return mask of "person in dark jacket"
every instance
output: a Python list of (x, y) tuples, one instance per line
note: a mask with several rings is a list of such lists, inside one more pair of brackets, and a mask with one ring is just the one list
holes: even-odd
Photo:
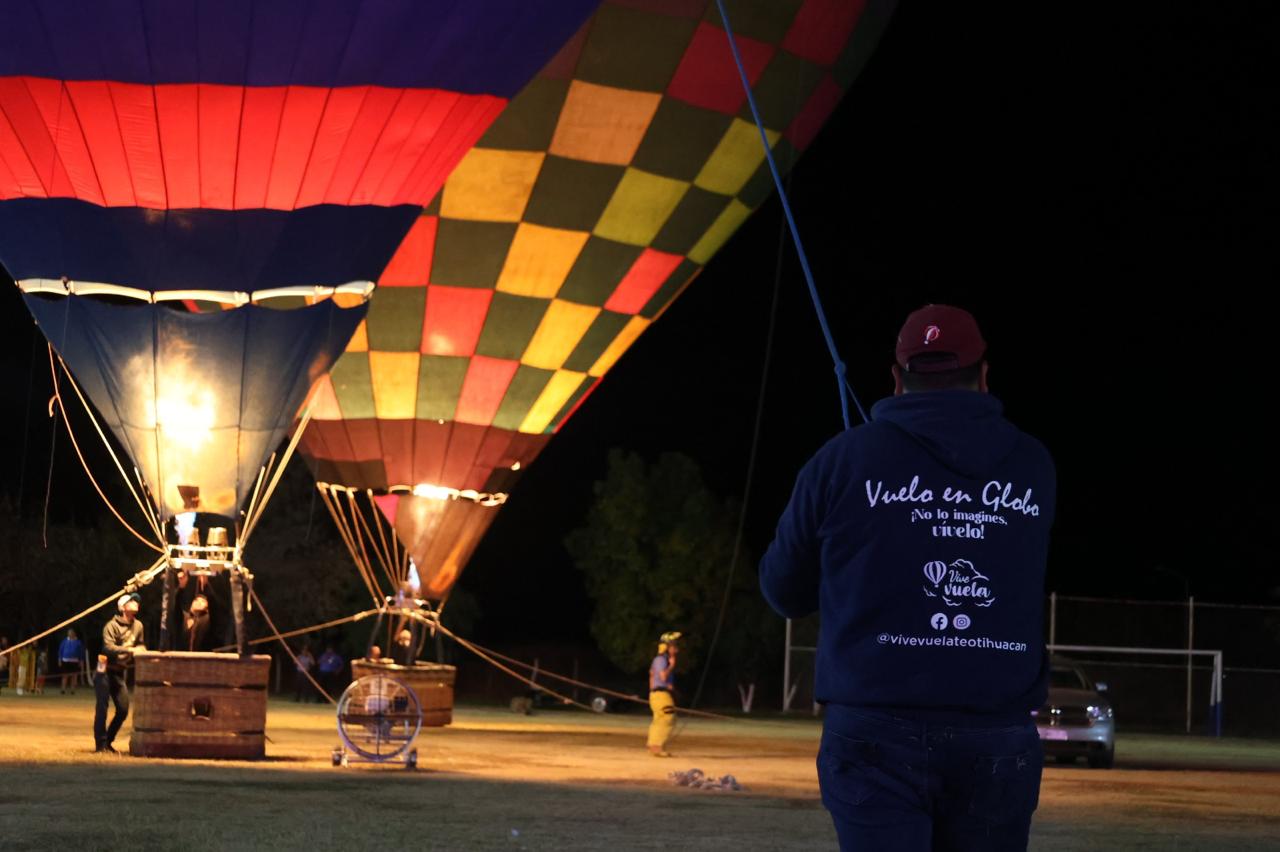
[[(94, 680), (96, 699), (94, 725), (95, 751), (116, 753), (113, 742), (129, 713), (130, 696), (126, 681), (126, 669), (132, 663), (134, 651), (145, 650), (143, 627), (138, 619), (139, 599), (138, 594), (126, 594), (117, 601), (118, 614), (104, 625), (99, 665)], [(106, 723), (108, 700), (114, 703), (115, 710), (110, 725)]]
[(406, 628), (398, 632), (391, 650), (392, 660), (395, 664), (407, 667), (414, 665), (416, 657), (412, 631)]
[(210, 616), (208, 599), (202, 594), (195, 594), (188, 609), (182, 613), (183, 634), (183, 646), (186, 651), (208, 651), (206, 639), (210, 626)]
[(763, 594), (781, 615), (793, 618), (822, 613), (814, 693), (826, 709), (818, 766), (823, 802), (833, 816), (842, 849), (1026, 849), (1044, 761), (1031, 714), (1047, 697), (1047, 665), (1042, 626), (1044, 574), (1056, 492), (1056, 471), (1046, 448), (1005, 419), (1000, 401), (988, 393), (985, 342), (972, 315), (957, 308), (932, 304), (910, 315), (899, 334), (894, 369), (895, 395), (874, 405), (870, 422), (832, 438), (804, 467), (759, 570)]

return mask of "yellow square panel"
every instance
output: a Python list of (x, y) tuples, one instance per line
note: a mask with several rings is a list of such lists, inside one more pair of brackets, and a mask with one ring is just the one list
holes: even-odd
[(543, 433), (550, 424), (552, 419), (563, 407), (586, 378), (586, 374), (578, 372), (559, 370), (552, 377), (520, 425), (519, 431), (534, 434)]
[(550, 228), (522, 222), (518, 227), (496, 285), (499, 291), (526, 296), (551, 298), (556, 295), (590, 235), (584, 232)]
[(588, 371), (589, 376), (599, 377), (604, 375), (649, 325), (651, 321), (640, 316), (633, 316), (609, 346)]
[[(735, 118), (695, 179), (694, 184), (703, 189), (725, 195), (736, 195), (766, 159), (757, 126)], [(771, 148), (778, 140), (781, 134), (765, 129)]]
[(751, 213), (750, 209), (734, 198), (689, 252), (688, 258), (697, 263), (705, 265)]
[(523, 364), (544, 369), (558, 370), (569, 357), (600, 312), (601, 308), (553, 299), (544, 315), (521, 359)]
[(633, 245), (649, 246), (689, 188), (688, 183), (656, 175), (628, 167), (592, 233), (597, 236)]
[(349, 308), (356, 307), (366, 301), (366, 297), (362, 294), (345, 292), (335, 292), (331, 297), (336, 305), (343, 308)]
[(359, 324), (347, 346), (346, 351), (351, 352), (368, 352), (367, 320), (362, 320)]
[(394, 352), (374, 351), (369, 353), (369, 365), (373, 390), (376, 417), (380, 419), (414, 419), (416, 415), (416, 400), (420, 354), (415, 352)]
[(597, 163), (625, 165), (630, 163), (661, 101), (662, 95), (597, 85), (576, 80), (571, 83), (549, 150), (554, 155)]
[(446, 181), (441, 202), (441, 215), (446, 218), (482, 221), (515, 222), (520, 220), (542, 164), (544, 153), (473, 148), (462, 159)]

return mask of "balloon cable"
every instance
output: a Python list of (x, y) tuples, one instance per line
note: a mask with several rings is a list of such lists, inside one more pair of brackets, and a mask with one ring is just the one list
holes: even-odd
[(257, 524), (267, 504), (273, 495), (282, 475), (290, 460), (311, 418), (314, 402), (308, 404), (292, 437), (272, 476), (270, 483), (260, 502), (254, 506), (254, 514), (246, 519), (245, 529), (237, 545), (243, 549)]
[(44, 638), (86, 617), (101, 608), (117, 600), (120, 595), (131, 592), (150, 583), (167, 564), (167, 558), (161, 556), (147, 569), (134, 575), (126, 584), (98, 602), (58, 624), (40, 633), (1, 651), (0, 656), (4, 656)]
[[(624, 693), (555, 673), (538, 666), (537, 671), (541, 674), (561, 682), (645, 706), (649, 706), (648, 700), (637, 695)], [(535, 668), (532, 664), (513, 658), (474, 643), (469, 643), (474, 651), (483, 653), (511, 664), (520, 666), (531, 671)], [(698, 711), (692, 708), (676, 707), (676, 713), (730, 721), (743, 721), (735, 717), (703, 711)], [(438, 628), (447, 635), (460, 642), (455, 635), (442, 626)], [(545, 690), (546, 688), (532, 681), (525, 681), (540, 690)]]
[(740, 55), (723, 0), (716, 0), (730, 47), (764, 150), (765, 154), (801, 266), (826, 344), (834, 364), (837, 379), (843, 423), (846, 429), (850, 427), (849, 401), (851, 398), (864, 422), (868, 420), (865, 409), (846, 381), (847, 368), (840, 356), (825, 313), (780, 174)]
[[(243, 514), (247, 526), (249, 519), (254, 518), (256, 511), (256, 507), (261, 496), (263, 483), (271, 474), (276, 460), (276, 453), (272, 452), (264, 464), (259, 469), (253, 489), (250, 493), (249, 500)], [(241, 536), (238, 530), (236, 539), (241, 541)]]
[[(380, 511), (374, 500), (371, 489), (366, 489), (365, 493), (373, 514), (373, 525), (377, 531), (380, 544), (383, 562), (393, 589), (397, 590), (403, 587), (406, 577), (402, 575), (401, 566), (393, 550), (388, 544), (388, 537), (384, 528), (385, 524)], [(393, 542), (395, 537), (393, 533), (390, 538)]]
[(761, 429), (774, 342), (785, 246), (785, 232), (780, 224), (775, 264), (774, 282), (751, 445), (745, 477), (744, 492), (739, 514), (732, 553), (716, 624), (694, 695), (690, 703), (690, 707), (696, 707), (699, 703), (719, 640), (730, 601), (737, 566), (741, 553), (761, 435)]
[[(56, 362), (53, 348), (50, 344), (49, 351), (54, 394), (50, 402), (50, 415), (55, 405), (60, 413), (76, 454), (94, 489), (112, 514), (124, 528), (145, 545), (156, 552), (164, 553), (165, 549), (154, 541), (145, 537), (130, 525), (108, 499), (94, 476), (81, 451), (62, 401), (57, 374), (57, 365), (61, 364), (65, 372), (66, 367), (59, 357)], [(73, 378), (67, 370), (67, 377), (85, 409), (135, 501), (150, 524), (159, 542), (164, 540), (151, 514), (147, 511), (96, 420)], [(46, 494), (46, 516), (49, 497)], [(52, 474), (52, 452), (50, 472)]]
[(302, 667), (293, 651), (277, 629), (253, 587), (251, 584), (249, 590), (251, 600), (255, 603), (273, 634), (269, 639), (278, 640), (295, 664), (296, 670), (303, 673), (319, 693), (330, 703), (336, 705), (337, 701), (328, 693), (312, 675), (309, 670)]
[[(50, 455), (46, 485), (46, 493), (43, 506), (42, 523), (42, 544), (44, 549), (48, 549), (47, 535), (48, 517), (51, 494), (54, 465), (56, 455), (57, 421), (53, 420), (51, 425)], [(49, 415), (52, 419), (52, 410)]]
[(382, 607), (385, 598), (372, 575), (372, 567), (363, 556), (353, 536), (357, 534), (350, 526), (341, 505), (341, 499), (337, 492), (342, 486), (317, 483), (317, 488), (336, 526), (343, 541), (356, 565), (361, 578), (370, 594), (374, 607)]
[[(346, 617), (335, 619), (314, 625), (279, 634), (274, 634), (248, 641), (246, 644), (251, 646), (263, 644), (283, 639), (293, 638), (361, 620), (380, 611), (376, 609), (370, 609)], [(224, 652), (236, 649), (236, 645), (232, 644), (214, 648), (212, 652)]]
[(341, 494), (346, 490), (343, 486), (318, 483), (318, 489), (360, 574), (371, 596), (371, 601), (374, 607), (382, 607), (386, 597), (377, 583), (371, 566), (356, 539), (358, 532), (349, 521), (343, 506)]
[(549, 694), (565, 703), (590, 712), (590, 707), (565, 695), (540, 684), (508, 667), (482, 650), (478, 646), (459, 636), (437, 622), (417, 616), (424, 622), (430, 622), (430, 626), (439, 630), (447, 636), (451, 638), (464, 648), (501, 671), (535, 689)]
[[(552, 672), (477, 644), (460, 636), (434, 619), (414, 612), (411, 617), (451, 638), (471, 653), (538, 691), (547, 693), (569, 705), (594, 712), (592, 708), (518, 673), (503, 662), (532, 671), (536, 668), (539, 674), (572, 685), (646, 706), (649, 702), (640, 696), (620, 692)], [(372, 609), (341, 618), (283, 633), (277, 630), (255, 592), (251, 590), (255, 604), (267, 620), (271, 635), (252, 640), (247, 644), (256, 645), (288, 639), (364, 619), (381, 611)], [(731, 722), (753, 721), (757, 724), (776, 724), (765, 720), (753, 720), (689, 708), (676, 707), (677, 714)], [(214, 648), (215, 652), (231, 650), (235, 645)], [(297, 659), (285, 643), (285, 646), (296, 663)], [(309, 678), (314, 685), (319, 686), (313, 678)]]
[[(393, 593), (400, 588), (400, 583), (392, 566), (390, 552), (385, 547), (385, 536), (381, 536), (383, 549), (379, 550), (378, 543), (363, 512), (360, 508), (356, 496), (358, 492), (353, 489), (348, 491), (353, 513), (363, 534), (360, 538), (362, 543), (368, 540), (368, 550), (372, 552), (381, 566), (384, 575), (388, 580)], [(379, 510), (370, 497), (369, 502), (371, 510), (374, 516), (373, 525), (377, 527), (380, 534), (382, 529), (378, 519)]]
[[(348, 488), (346, 491), (348, 506), (353, 517), (352, 534), (360, 549), (361, 554), (380, 597), (385, 599), (381, 586), (378, 582), (374, 570), (374, 561), (368, 556), (371, 550), (378, 556), (362, 512), (355, 498), (355, 490)], [(385, 563), (383, 563), (383, 574), (387, 573)], [(368, 539), (368, 545), (366, 548), (366, 539)]]

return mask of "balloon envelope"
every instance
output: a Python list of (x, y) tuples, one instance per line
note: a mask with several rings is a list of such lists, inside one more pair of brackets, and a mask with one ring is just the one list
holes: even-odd
[[(442, 191), (417, 219), (382, 276), (367, 320), (318, 392), (319, 404), (302, 446), (320, 481), (382, 493), (427, 494), (472, 507), (432, 513), (430, 523), (398, 506), (394, 522), (423, 576), (456, 576), (455, 559), (471, 552), (517, 478), (611, 368), (773, 189), (764, 153), (714, 2), (702, 0), (605, 0), (590, 20), (516, 97), (447, 178)], [(892, 3), (842, 0), (744, 0), (728, 3), (739, 45), (773, 152), (784, 169), (808, 145), (870, 53)]]
[[(594, 9), (595, 0), (379, 0), (104, 0), (53, 3), (21, 0), (6, 4), (0, 35), (0, 259), (26, 293), (58, 293), (69, 304), (53, 306), (34, 296), (27, 303), (146, 478), (164, 513), (176, 511), (175, 484), (200, 485), (204, 511), (234, 507), (244, 498), (247, 471), (255, 471), (282, 436), (278, 423), (293, 417), (307, 385), (344, 345), (360, 316), (314, 305), (289, 318), (250, 310), (236, 318), (182, 319), (156, 301), (208, 301), (239, 305), (284, 293), (313, 297), (377, 281), (399, 243), (448, 174), (504, 106)], [(193, 431), (214, 435), (201, 446), (225, 461), (223, 474), (201, 460), (201, 482), (192, 483)], [(129, 296), (149, 304), (135, 308), (79, 305), (89, 294)], [(264, 333), (297, 339), (257, 341)]]

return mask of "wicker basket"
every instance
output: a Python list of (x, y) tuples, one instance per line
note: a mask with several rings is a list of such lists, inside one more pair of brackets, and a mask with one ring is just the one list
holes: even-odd
[(161, 652), (143, 651), (135, 654), (135, 689), (132, 701), (133, 728), (129, 753), (138, 756), (161, 757), (254, 759), (264, 756), (267, 686), (271, 657), (195, 652)]
[(423, 710), (423, 727), (439, 727), (449, 725), (452, 721), (456, 667), (448, 665), (420, 662), (408, 667), (380, 661), (376, 662), (364, 659), (352, 660), (352, 676), (356, 678), (376, 674), (380, 674), (396, 678), (414, 691)]

